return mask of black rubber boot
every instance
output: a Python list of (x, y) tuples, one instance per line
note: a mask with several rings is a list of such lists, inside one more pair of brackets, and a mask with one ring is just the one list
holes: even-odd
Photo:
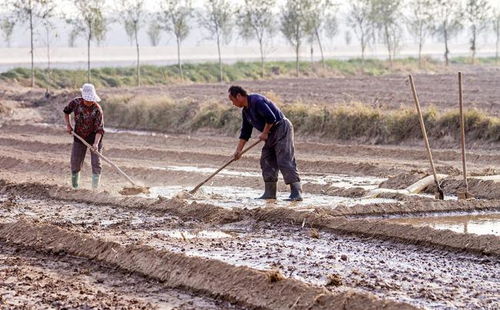
[(255, 199), (276, 199), (277, 187), (277, 182), (265, 182), (265, 191), (263, 195)]
[(290, 184), (291, 193), (289, 197), (288, 201), (302, 201), (303, 199), (301, 194), (302, 194), (301, 182), (296, 182)]

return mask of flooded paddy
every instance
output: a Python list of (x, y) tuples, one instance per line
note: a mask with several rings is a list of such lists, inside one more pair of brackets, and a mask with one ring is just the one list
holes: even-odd
[(221, 225), (217, 225), (195, 221), (184, 221), (170, 215), (103, 205), (95, 205), (54, 200), (37, 200), (1, 195), (0, 200), (0, 223), (12, 222), (22, 219), (51, 223), (72, 231), (88, 234), (124, 245), (147, 245), (159, 250), (166, 250), (187, 255), (222, 261), (237, 266), (245, 266), (261, 270), (279, 270), (283, 275), (319, 286), (328, 286), (332, 277), (337, 279), (332, 289), (356, 289), (420, 306), (435, 308), (486, 308), (496, 304), (497, 293), (500, 289), (500, 281), (495, 272), (500, 266), (500, 260), (464, 253), (454, 253), (448, 251), (368, 238), (344, 235), (318, 230), (308, 224), (299, 227), (258, 222), (250, 219)]
[[(358, 187), (367, 190), (378, 188), (380, 184), (388, 179), (382, 178), (370, 176), (365, 176), (361, 177), (342, 174), (301, 174), (301, 182), (322, 185), (328, 185), (333, 187), (348, 188)], [(154, 169), (169, 171), (174, 171), (191, 172), (203, 175), (208, 175), (213, 173), (218, 169), (214, 168), (188, 166), (168, 166), (164, 167), (154, 167)], [(219, 175), (261, 178), (261, 173), (229, 169), (225, 169), (219, 172)]]
[[(286, 201), (289, 195), (287, 192), (277, 192), (277, 199), (266, 200), (256, 199), (262, 194), (262, 190), (258, 190), (251, 188), (226, 186), (222, 187), (208, 186), (204, 186), (193, 195), (188, 195), (186, 201), (191, 202), (196, 201), (202, 203), (207, 203), (218, 206), (228, 208), (254, 208), (274, 206), (297, 208), (304, 208), (319, 207), (334, 208), (340, 205), (348, 206), (373, 204), (378, 203), (393, 203), (398, 201), (394, 199), (380, 198), (352, 198), (315, 194), (303, 193), (304, 201), (298, 202), (292, 202)], [(167, 198), (172, 198), (182, 192), (185, 188), (177, 186), (171, 186), (169, 187), (151, 187), (149, 194), (142, 196), (155, 198), (159, 196)]]
[(470, 234), (486, 235), (489, 234), (500, 236), (500, 213), (492, 213), (488, 214), (480, 214), (458, 215), (443, 215), (437, 214), (433, 216), (428, 216), (407, 218), (391, 219), (390, 221), (395, 223), (408, 224), (415, 226), (428, 226), (437, 229), (446, 229), (461, 233)]

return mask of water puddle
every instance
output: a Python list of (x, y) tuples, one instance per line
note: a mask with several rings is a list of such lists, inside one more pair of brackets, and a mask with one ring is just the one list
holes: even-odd
[[(301, 180), (305, 183), (324, 185), (329, 185), (334, 187), (345, 188), (361, 187), (366, 190), (376, 189), (384, 181), (388, 179), (384, 178), (365, 176), (360, 177), (345, 175), (330, 175), (308, 174), (306, 175), (301, 175)], [(208, 175), (213, 173), (218, 169), (214, 168), (210, 168), (206, 167), (204, 168), (192, 166), (167, 166), (165, 167), (152, 167), (155, 169), (169, 171), (191, 172)], [(219, 175), (250, 177), (261, 178), (261, 172), (253, 172), (225, 169), (220, 172)]]
[(427, 226), (437, 229), (446, 229), (461, 233), (471, 233), (481, 235), (491, 234), (500, 236), (500, 213), (495, 213), (491, 214), (485, 214), (446, 216), (439, 216), (412, 218), (405, 218), (391, 219), (388, 221), (404, 224), (409, 224), (420, 227)]
[[(185, 197), (187, 201), (195, 201), (214, 205), (227, 208), (254, 208), (270, 206), (278, 206), (298, 208), (300, 209), (305, 208), (304, 211), (314, 210), (311, 207), (323, 207), (334, 208), (339, 205), (345, 205), (350, 206), (362, 204), (387, 203), (393, 203), (398, 201), (393, 199), (377, 198), (352, 198), (323, 195), (316, 195), (305, 193), (303, 196), (305, 201), (299, 202), (290, 202), (285, 200), (290, 194), (286, 192), (282, 192), (278, 193), (278, 199), (274, 200), (266, 200), (254, 199), (262, 194), (262, 190), (256, 190), (252, 188), (240, 187), (231, 187), (227, 186), (221, 187), (215, 187), (207, 186), (202, 188), (194, 195), (189, 197)], [(161, 196), (167, 198), (173, 198), (186, 189), (179, 186), (170, 186), (166, 187), (150, 187), (150, 194), (143, 196), (151, 198)]]
[(173, 230), (169, 231), (152, 231), (153, 234), (158, 234), (163, 235), (167, 237), (178, 239), (188, 240), (195, 239), (215, 239), (232, 238), (233, 236), (224, 232), (220, 231), (209, 231), (205, 230), (199, 231), (188, 231)]

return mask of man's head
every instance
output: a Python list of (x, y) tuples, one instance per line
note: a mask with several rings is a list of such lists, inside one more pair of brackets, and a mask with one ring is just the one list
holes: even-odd
[(248, 102), (247, 97), (248, 95), (245, 89), (244, 89), (240, 86), (231, 86), (228, 91), (228, 97), (234, 106), (241, 108), (246, 106)]

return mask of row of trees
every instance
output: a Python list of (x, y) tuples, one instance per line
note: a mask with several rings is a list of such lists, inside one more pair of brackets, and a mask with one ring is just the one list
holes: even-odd
[[(173, 35), (176, 39), (179, 76), (184, 79), (181, 57), (181, 46), (192, 30), (194, 21), (208, 32), (217, 45), (219, 64), (219, 79), (223, 81), (223, 73), (221, 45), (229, 42), (234, 31), (246, 40), (256, 40), (259, 46), (262, 76), (264, 76), (264, 61), (268, 51), (266, 47), (272, 38), (280, 32), (293, 48), (296, 56), (296, 71), (299, 76), (299, 52), (305, 44), (311, 45), (311, 60), (313, 55), (313, 46), (319, 46), (322, 64), (324, 64), (323, 38), (333, 38), (338, 32), (338, 6), (330, 0), (287, 0), (279, 7), (276, 0), (244, 0), (238, 6), (229, 0), (205, 0), (203, 9), (197, 12), (193, 10), (191, 0), (159, 0), (154, 13), (145, 10), (145, 0), (120, 0), (109, 5), (103, 0), (71, 0), (76, 14), (64, 17), (71, 29), (69, 38), (72, 43), (79, 37), (84, 37), (87, 43), (88, 65), (88, 78), (90, 82), (91, 42), (103, 41), (110, 23), (121, 23), (130, 39), (135, 43), (137, 55), (137, 85), (141, 84), (139, 35), (144, 28), (154, 45), (158, 44), (161, 32), (166, 31)], [(354, 32), (361, 44), (361, 57), (364, 61), (366, 48), (375, 42), (381, 42), (386, 46), (388, 58), (391, 64), (401, 46), (404, 28), (418, 41), (418, 56), (421, 63), (424, 41), (431, 35), (437, 36), (444, 45), (444, 56), (447, 66), (449, 62), (449, 40), (466, 27), (469, 32), (471, 56), (474, 62), (477, 49), (477, 37), (490, 26), (496, 35), (497, 60), (500, 40), (500, 12), (494, 13), (487, 0), (467, 0), (464, 6), (460, 0), (351, 0), (348, 5), (345, 25)], [(45, 28), (48, 50), (50, 45), (49, 33), (55, 29), (52, 22), (56, 15), (56, 0), (7, 0), (9, 15), (0, 22), (0, 27), (8, 43), (16, 23), (26, 24), (30, 30), (32, 83), (34, 87), (33, 61), (35, 28)]]

